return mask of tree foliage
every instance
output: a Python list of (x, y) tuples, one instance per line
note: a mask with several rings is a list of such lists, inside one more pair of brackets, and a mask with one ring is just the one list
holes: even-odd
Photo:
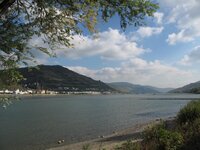
[[(0, 68), (6, 70), (12, 69), (18, 67), (21, 63), (27, 65), (27, 61), (34, 61), (34, 57), (30, 50), (33, 49), (38, 50), (51, 55), (51, 50), (55, 49), (55, 46), (60, 44), (70, 48), (71, 44), (70, 41), (74, 35), (81, 34), (84, 28), (88, 29), (91, 32), (95, 32), (95, 26), (100, 19), (106, 22), (112, 17), (116, 15), (120, 17), (120, 24), (123, 31), (129, 25), (139, 26), (144, 24), (144, 20), (146, 16), (153, 16), (153, 14), (158, 8), (158, 4), (149, 0), (0, 0)], [(30, 46), (29, 41), (34, 36), (42, 38), (43, 42), (48, 44), (49, 50), (42, 46)], [(17, 81), (21, 76), (15, 71), (9, 75), (9, 82), (1, 77), (6, 75), (1, 73), (0, 83), (10, 84), (10, 81)]]

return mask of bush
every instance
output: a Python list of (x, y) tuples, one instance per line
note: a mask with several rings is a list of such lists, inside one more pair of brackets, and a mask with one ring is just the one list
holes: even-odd
[(90, 145), (89, 144), (85, 144), (84, 146), (83, 144), (82, 150), (90, 150)]
[(180, 148), (182, 146), (183, 142), (183, 137), (180, 133), (171, 131), (169, 131), (165, 129), (163, 124), (160, 124), (148, 129), (144, 132), (144, 139), (143, 143), (144, 149), (151, 150), (176, 150)]
[(182, 149), (183, 150), (193, 150), (200, 149), (200, 141), (199, 143), (200, 139), (200, 119), (196, 119), (192, 124), (189, 124), (182, 126), (182, 132), (184, 135), (185, 140), (183, 141), (185, 141), (183, 146)]
[(127, 142), (122, 144), (120, 147), (116, 147), (115, 150), (141, 150), (141, 148), (140, 143), (136, 142), (131, 142), (133, 141), (129, 140)]
[(185, 124), (189, 124), (193, 123), (196, 119), (200, 118), (200, 101), (192, 101), (190, 102), (183, 108), (179, 111), (177, 118), (178, 123), (181, 125)]

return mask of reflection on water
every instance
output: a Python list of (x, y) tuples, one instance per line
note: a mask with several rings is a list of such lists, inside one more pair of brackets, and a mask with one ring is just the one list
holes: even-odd
[(189, 100), (200, 98), (200, 95), (184, 94), (172, 94), (152, 95), (110, 95), (88, 96), (63, 96), (41, 97), (24, 97), (21, 101), (17, 101), (6, 109), (0, 108), (0, 149), (5, 150), (42, 149), (49, 147), (55, 146), (57, 141), (60, 139), (64, 139), (66, 143), (70, 143), (98, 137), (100, 135), (104, 135), (112, 133), (113, 131), (123, 129), (135, 124), (144, 122), (158, 118), (164, 118), (175, 115), (179, 109), (185, 105)]

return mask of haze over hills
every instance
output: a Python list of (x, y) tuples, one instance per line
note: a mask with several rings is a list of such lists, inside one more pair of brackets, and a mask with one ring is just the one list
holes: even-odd
[(169, 91), (171, 93), (193, 93), (200, 94), (200, 81), (192, 83), (191, 83), (182, 87)]
[(61, 66), (56, 65), (56, 66), (39, 65), (39, 66), (31, 68), (20, 68), (19, 71), (24, 77), (26, 79), (21, 82), (22, 86), (22, 87), (26, 88), (44, 90), (66, 91), (98, 91), (100, 92), (111, 91), (109, 92), (116, 91), (110, 87), (106, 84), (100, 81), (93, 80), (93, 79), (77, 73), (66, 68)]
[(126, 82), (114, 82), (112, 83), (108, 83), (109, 86), (124, 93), (128, 93), (132, 94), (137, 93), (162, 93), (167, 92), (172, 89), (170, 88), (159, 88), (150, 86), (146, 86), (133, 84)]

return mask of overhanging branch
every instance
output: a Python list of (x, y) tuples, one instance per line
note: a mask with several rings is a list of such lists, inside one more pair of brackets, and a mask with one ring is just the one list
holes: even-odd
[(16, 0), (5, 0), (1, 3), (0, 4), (0, 16), (1, 18), (3, 14), (4, 15), (10, 6), (12, 6), (15, 1)]

